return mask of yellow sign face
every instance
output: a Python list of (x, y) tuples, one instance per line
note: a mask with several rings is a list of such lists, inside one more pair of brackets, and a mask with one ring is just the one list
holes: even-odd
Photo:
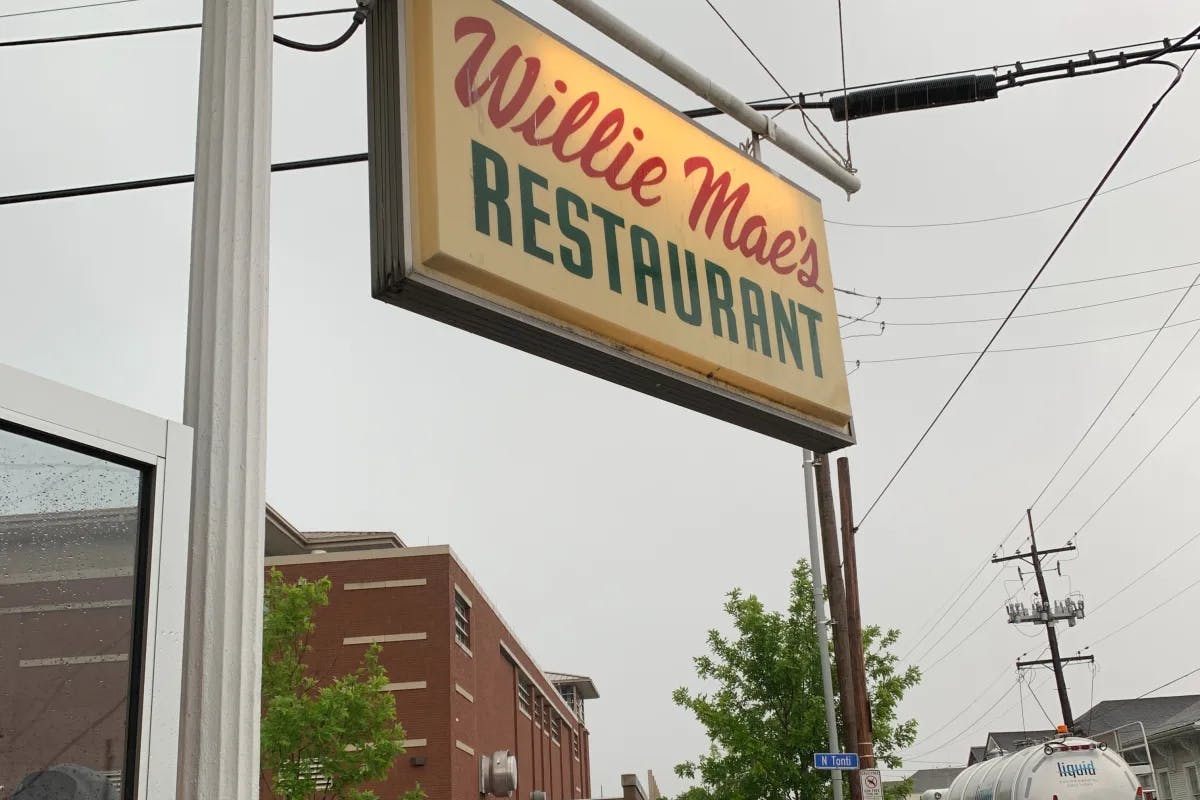
[(849, 441), (850, 405), (821, 208), (819, 201), (494, 0), (406, 0), (414, 273), (627, 353), (805, 417)]

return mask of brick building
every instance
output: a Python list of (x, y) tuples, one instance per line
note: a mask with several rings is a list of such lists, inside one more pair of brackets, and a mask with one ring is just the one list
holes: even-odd
[(382, 644), (380, 659), (389, 676), (399, 718), (407, 734), (406, 753), (397, 760), (387, 781), (374, 787), (381, 797), (394, 797), (419, 783), (431, 799), (472, 800), (479, 797), (480, 758), (499, 750), (512, 751), (518, 762), (517, 798), (528, 798), (531, 791), (544, 791), (551, 800), (590, 798), (589, 734), (584, 721), (584, 701), (599, 697), (591, 680), (585, 676), (543, 672), (448, 546), (407, 547), (393, 534), (373, 533), (371, 549), (356, 549), (361, 541), (355, 533), (299, 533), (276, 513), (268, 511), (268, 568), (278, 568), (288, 580), (331, 578), (329, 606), (317, 609), (308, 663), (313, 677), (331, 677), (353, 671), (371, 641)]

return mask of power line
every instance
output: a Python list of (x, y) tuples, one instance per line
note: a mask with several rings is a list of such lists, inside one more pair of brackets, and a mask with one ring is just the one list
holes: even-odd
[[(180, 175), (78, 187), (5, 196), (0, 196), (0, 206), (78, 197), (184, 184), (193, 182), (195, 178), (194, 174)], [(275, 163), (271, 168), (271, 172), (283, 172), (320, 167), (333, 166), (364, 162), (368, 160), (368, 153), (358, 153)]]
[(794, 96), (782, 83), (748, 43), (711, 0), (704, 0), (709, 8), (715, 13), (725, 26), (734, 36), (782, 92), (790, 99)]
[(1112, 631), (1082, 649), (1088, 650), (1122, 632), (1151, 614), (1172, 602), (1188, 591), (1200, 585), (1200, 579), (1197, 579), (1158, 604), (1127, 623)]
[[(941, 612), (932, 625), (928, 625), (928, 620), (920, 627), (924, 634), (900, 657), (900, 661), (905, 661), (933, 632), (958, 601), (983, 572), (990, 563), (990, 559), (984, 559), (974, 574), (969, 577), (952, 595), (949, 603), (941, 607)], [(931, 618), (939, 613), (935, 611)]]
[(1184, 354), (1200, 336), (1200, 329), (1197, 329), (1185, 343), (1138, 404), (1125, 418), (1120, 425), (1059, 500), (1041, 520), (1041, 524), (1045, 523), (1058, 509), (1091, 471), (1133, 419), (1141, 410), (1157, 390), (1162, 383), (1175, 367)]
[[(745, 39), (711, 0), (704, 0), (710, 9), (714, 12), (725, 26), (789, 100), (789, 107), (794, 107), (794, 98), (799, 97), (789, 91), (758, 55)], [(848, 157), (843, 157), (832, 144), (817, 124), (813, 121), (800, 108), (805, 129), (811, 140), (828, 156), (849, 169)], [(810, 124), (820, 134), (820, 139), (813, 134)]]
[(138, 0), (105, 0), (102, 2), (97, 2), (79, 5), (32, 10), (0, 14), (0, 18), (10, 18), (36, 15), (66, 11), (87, 9), (100, 7), (117, 5), (135, 2)]
[(1073, 538), (1078, 536), (1110, 502), (1166, 439), (1200, 401), (1200, 394), (1197, 394), (1191, 402), (1154, 444), (1104, 500), (1079, 527), (1076, 531)]
[[(1007, 664), (996, 677), (984, 688), (974, 693), (974, 697), (967, 705), (951, 716), (942, 726), (927, 734), (915, 742), (926, 742), (936, 736), (958, 720), (961, 716), (973, 706), (1009, 673), (1009, 668)], [(920, 756), (927, 755), (943, 748), (945, 744), (940, 747), (918, 754)], [(910, 760), (905, 757), (905, 761)]]
[(273, 34), (273, 42), (297, 50), (308, 52), (327, 52), (335, 49), (346, 43), (354, 34), (363, 23), (373, 6), (374, 0), (357, 0), (357, 5), (351, 23), (340, 36), (328, 42), (316, 44), (303, 43), (277, 34)]
[[(1010, 319), (1023, 319), (1039, 317), (1090, 309), (1139, 300), (1192, 289), (1192, 284), (1109, 300), (1043, 311), (1012, 315), (1004, 317), (919, 321), (904, 321), (884, 320), (879, 323), (897, 327), (935, 327), (953, 325), (973, 324), (1003, 321)], [(850, 315), (838, 314), (840, 319), (856, 319)]]
[[(1111, 341), (1145, 335), (1163, 330), (1200, 322), (1200, 317), (1177, 322), (1158, 328), (1148, 329), (1103, 337), (1065, 342), (1007, 348), (993, 348), (990, 352), (994, 354), (1057, 349)], [(893, 357), (877, 359), (855, 359), (855, 363), (865, 364), (883, 364), (974, 355), (978, 355), (980, 351), (958, 351)]]
[[(1084, 202), (1086, 197), (1047, 206), (1006, 214), (987, 217), (962, 219), (949, 221), (913, 223), (863, 223), (829, 219), (823, 220), (828, 224), (846, 227), (888, 229), (912, 229), (950, 227), (994, 222), (1014, 219), (1043, 213), (1075, 205)], [(1108, 189), (1099, 194), (1109, 194), (1195, 164), (1200, 163), (1200, 157)]]
[[(12, 47), (63, 43), (164, 33), (189, 30), (196, 30), (202, 28), (202, 23), (197, 22), (133, 29), (127, 29), (16, 40), (0, 41), (0, 47)], [(356, 12), (356, 7), (343, 8), (281, 14), (275, 15), (274, 20), (284, 20), (323, 16)]]
[(1093, 615), (1106, 605), (1114, 600), (1169, 560), (1189, 545), (1200, 539), (1200, 531), (1192, 536), (1160, 560), (1137, 576), (1115, 593), (1089, 610)]
[(923, 655), (916, 659), (918, 662), (922, 661), (954, 630), (970, 611), (974, 608), (987, 592), (1003, 574), (1003, 569), (996, 571), (993, 577), (976, 596), (974, 600), (963, 611), (947, 629), (926, 650)]
[(1172, 685), (1200, 671), (1200, 667), (1197, 667), (1172, 680), (1144, 693), (1136, 698), (1134, 699), (1141, 699), (1146, 697)]
[(1119, 152), (1042, 264), (1035, 273), (1024, 290), (982, 350), (909, 452), (868, 508), (859, 522), (859, 527), (866, 520), (899, 476), (959, 393), (1030, 291), (1041, 276), (1091, 205), (1107, 180), (1116, 169), (1162, 103), (1179, 83), (1182, 75), (1182, 69), (1149, 109)]
[[(929, 295), (911, 295), (903, 296), (871, 294), (835, 287), (834, 291), (843, 294), (866, 299), (882, 301), (920, 301), (965, 298), (1020, 293), (1021, 289), (1017, 288), (971, 291)], [(1200, 261), (1188, 262), (1090, 278), (1035, 286), (1031, 291), (1037, 291), (1088, 284), (1175, 270), (1197, 265)], [(1192, 163), (1200, 163), (1199, 159)]]
[[(983, 630), (988, 619), (998, 612), (1004, 610), (1005, 606), (1012, 596), (1011, 595), (995, 609), (988, 612), (987, 616), (969, 633), (961, 639), (946, 652), (935, 661), (922, 669), (922, 674), (928, 673), (935, 667), (949, 658), (953, 653), (957, 651), (968, 641), (973, 638)], [(1018, 589), (1018, 592), (1025, 587), (1030, 578), (1025, 578)]]

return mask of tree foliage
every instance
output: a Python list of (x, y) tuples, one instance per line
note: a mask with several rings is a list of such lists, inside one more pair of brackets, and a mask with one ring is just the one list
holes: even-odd
[[(278, 570), (270, 571), (264, 592), (261, 747), (262, 795), (287, 800), (377, 800), (376, 793), (358, 788), (367, 782), (385, 779), (395, 758), (402, 754), (405, 733), (397, 721), (394, 698), (383, 690), (389, 679), (379, 660), (379, 644), (371, 645), (355, 672), (322, 683), (310, 675), (304, 660), (310, 649), (308, 640), (315, 628), (312, 618), (315, 607), (327, 605), (330, 582), (327, 577), (314, 582), (302, 578), (289, 584)], [(419, 789), (405, 798), (424, 797)]]
[[(712, 689), (703, 693), (680, 687), (672, 695), (676, 704), (691, 711), (709, 734), (710, 750), (696, 759), (676, 766), (676, 774), (698, 784), (683, 794), (681, 800), (809, 800), (827, 795), (829, 773), (813, 768), (813, 754), (828, 749), (820, 660), (808, 563), (802, 560), (793, 570), (789, 603), (786, 613), (768, 611), (756, 597), (735, 589), (729, 593), (724, 608), (736, 633), (729, 637), (714, 629), (707, 634), (708, 653), (694, 659), (697, 676)], [(913, 666), (898, 672), (898, 659), (891, 651), (900, 633), (865, 626), (863, 636), (877, 763), (891, 767), (900, 766), (899, 751), (912, 744), (916, 736), (916, 720), (898, 721), (897, 710), (906, 690), (919, 683), (919, 671)]]

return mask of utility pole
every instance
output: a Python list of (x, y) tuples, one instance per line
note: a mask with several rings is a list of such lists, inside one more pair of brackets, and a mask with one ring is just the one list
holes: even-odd
[[(821, 545), (814, 474), (814, 454), (808, 450), (803, 450), (803, 466), (810, 554), (810, 570), (812, 579), (814, 616), (821, 666), (822, 682), (825, 701), (825, 711), (830, 753), (839, 753), (838, 735), (828, 642), (828, 624), (825, 613), (824, 584), (821, 569)], [(834, 800), (843, 800), (842, 771), (832, 769), (831, 780)]]
[[(195, 438), (178, 786), (180, 800), (246, 800), (259, 796), (260, 683), (265, 489), (268, 274), (273, 0), (204, 0), (201, 40), (197, 139), (183, 421), (195, 430)], [(177, 743), (158, 742), (151, 746), (172, 747)]]
[(855, 748), (861, 757), (863, 768), (874, 768), (873, 735), (869, 692), (867, 687), (857, 566), (856, 544), (848, 457), (840, 457), (837, 462), (841, 520), (843, 570), (845, 576), (847, 603), (847, 625), (850, 644), (851, 666), (855, 682), (858, 705), (857, 723), (858, 741)]
[[(1058, 620), (1065, 620), (1073, 627), (1078, 619), (1084, 617), (1084, 602), (1070, 599), (1053, 605), (1049, 597), (1041, 562), (1046, 556), (1057, 553), (1074, 551), (1076, 546), (1069, 544), (1062, 547), (1045, 550), (1038, 550), (1031, 512), (1027, 509), (1030, 543), (1030, 552), (992, 559), (993, 564), (1016, 560), (1024, 560), (1032, 565), (1037, 581), (1040, 599), (1033, 604), (1032, 612), (1022, 604), (1016, 603), (1010, 604), (1007, 608), (1010, 623), (1031, 623), (1045, 625), (1051, 657), (1050, 662), (1054, 671), (1064, 724), (1071, 731), (1075, 727), (1063, 671), (1064, 661), (1061, 657), (1055, 625)], [(1046, 662), (1030, 662), (1019, 666), (1028, 666)], [(1069, 662), (1086, 659), (1074, 658), (1065, 660)]]
[[(824, 556), (825, 574), (834, 629), (835, 662), (840, 692), (844, 738), (852, 750), (856, 753), (860, 739), (858, 730), (859, 700), (854, 672), (848, 620), (846, 588), (842, 572), (838, 539), (836, 510), (834, 504), (828, 456), (821, 456), (815, 464), (818, 500)], [(858, 781), (851, 780), (851, 795), (854, 800), (861, 800), (861, 787)]]

